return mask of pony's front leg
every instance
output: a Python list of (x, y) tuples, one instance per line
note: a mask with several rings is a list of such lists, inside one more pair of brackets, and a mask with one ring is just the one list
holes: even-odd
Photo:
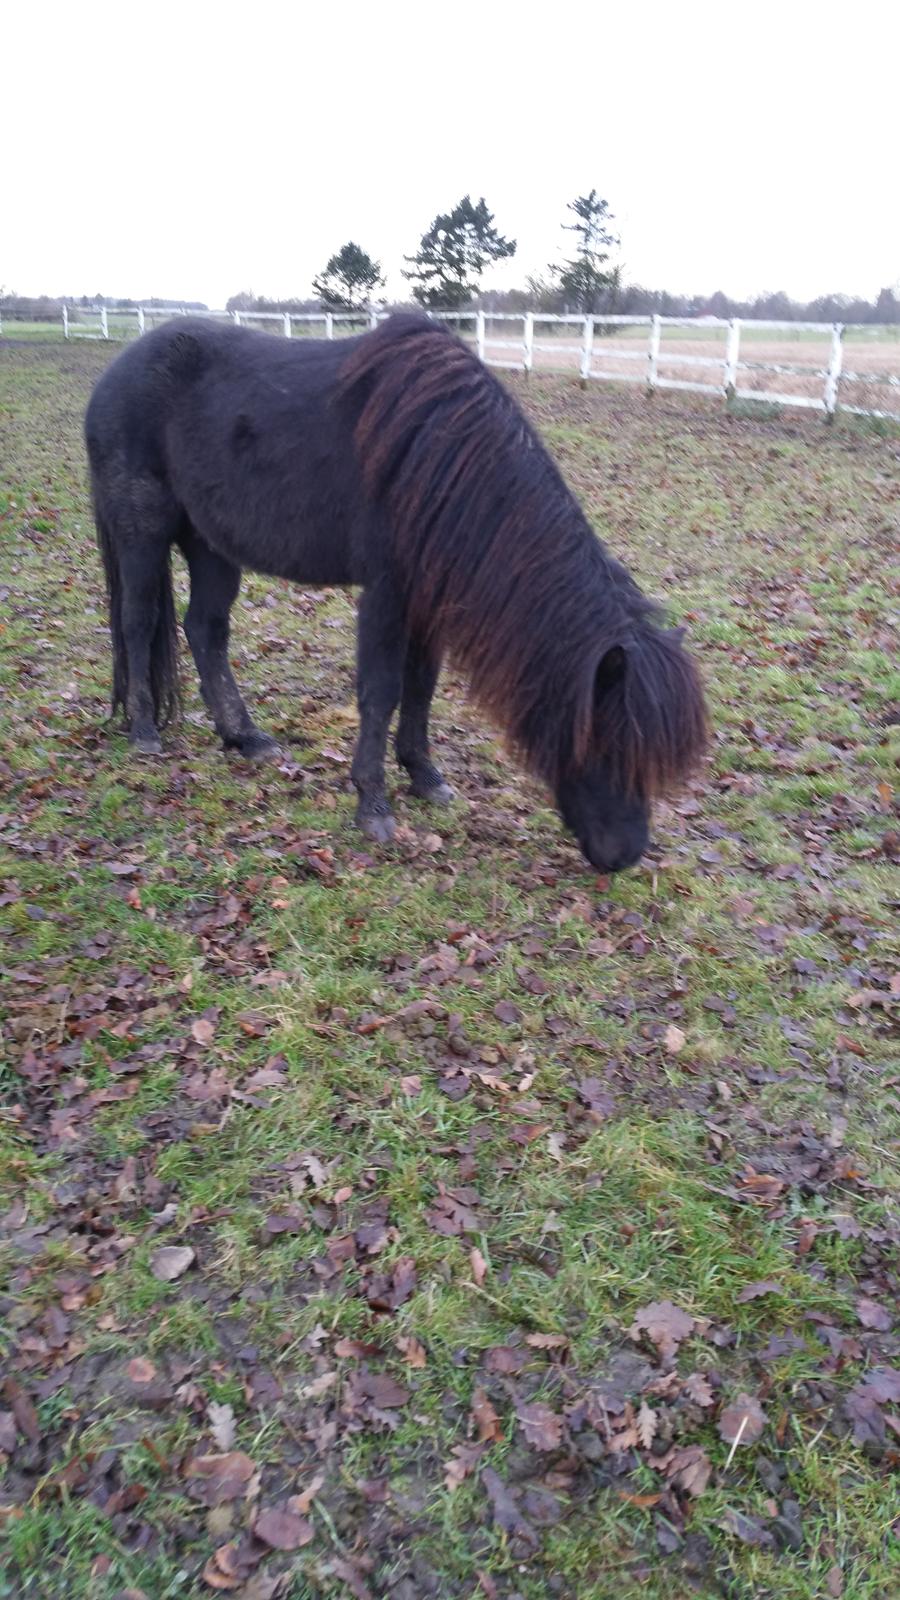
[(392, 580), (383, 577), (364, 591), (359, 604), (357, 632), (357, 696), (360, 715), (360, 729), (350, 774), (359, 796), (355, 822), (368, 837), (379, 843), (386, 843), (394, 836), (395, 822), (385, 791), (385, 756), (391, 719), (400, 698), (407, 641), (400, 596)]
[(396, 744), (397, 760), (409, 773), (411, 794), (434, 805), (448, 805), (454, 797), (453, 792), (431, 758), (428, 733), (429, 713), (440, 670), (440, 657), (415, 638), (411, 636), (406, 656)]

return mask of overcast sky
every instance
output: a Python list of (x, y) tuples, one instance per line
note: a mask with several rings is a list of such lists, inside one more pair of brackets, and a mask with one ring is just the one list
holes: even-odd
[(781, 288), (802, 299), (833, 289), (870, 296), (899, 280), (900, 8), (896, 0), (858, 0), (850, 7), (817, 0), (621, 5), (559, 3), (528, 8), (522, 4), (410, 4), (403, 0), (317, 5), (158, 3), (151, 7), (86, 0), (74, 7), (19, 7), (2, 29), (0, 283), (15, 291), (196, 298), (218, 306), (240, 288), (273, 295), (305, 295), (330, 254), (351, 237), (384, 263), (391, 293), (404, 291), (399, 267), (433, 217), (467, 193), (486, 196), (501, 231), (519, 241), (517, 255), (492, 273), (491, 286), (518, 284), (559, 255), (566, 200), (595, 186), (616, 213), (626, 279), (676, 291), (748, 293)]

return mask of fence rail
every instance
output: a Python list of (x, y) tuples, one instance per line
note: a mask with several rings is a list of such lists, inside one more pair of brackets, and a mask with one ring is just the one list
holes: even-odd
[[(727, 400), (750, 400), (815, 409), (831, 422), (838, 410), (900, 422), (900, 375), (878, 372), (863, 373), (843, 369), (844, 324), (610, 314), (596, 317), (535, 312), (514, 313), (464, 310), (430, 312), (436, 319), (456, 324), (462, 336), (473, 341), (480, 359), (492, 367), (532, 373), (537, 355), (544, 370), (553, 370), (553, 357), (576, 357), (582, 384), (593, 381), (643, 384), (649, 393), (663, 389), (721, 395)], [(107, 307), (61, 308), (62, 333), (66, 339), (116, 340), (144, 333), (149, 325), (184, 314), (243, 325), (276, 325), (285, 338), (320, 326), (326, 340), (375, 326), (389, 313), (370, 308), (355, 312), (205, 311), (141, 306), (111, 312)], [(755, 332), (818, 334), (829, 343), (828, 365), (756, 359), (741, 352), (743, 329)], [(700, 335), (725, 335), (721, 353), (700, 355), (664, 346), (662, 335), (666, 327), (695, 329)], [(742, 374), (797, 378), (821, 387), (815, 394), (742, 386)], [(842, 384), (885, 390), (885, 408), (854, 404), (839, 392)], [(646, 348), (624, 348), (622, 341), (611, 345), (607, 335), (628, 329), (647, 330)], [(580, 330), (578, 344), (537, 336), (542, 329)], [(611, 364), (640, 363), (640, 370), (609, 370)], [(718, 369), (718, 379), (703, 381), (701, 370)], [(516, 323), (522, 329), (519, 337), (508, 337)], [(503, 334), (494, 334), (494, 324), (502, 324)]]

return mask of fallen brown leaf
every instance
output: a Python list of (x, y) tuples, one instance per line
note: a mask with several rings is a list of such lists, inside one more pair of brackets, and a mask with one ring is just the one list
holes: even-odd
[(637, 1429), (641, 1445), (645, 1449), (649, 1449), (657, 1432), (658, 1420), (656, 1413), (645, 1401), (640, 1406), (637, 1417)]
[(877, 1331), (889, 1331), (892, 1324), (892, 1318), (886, 1307), (868, 1297), (860, 1297), (856, 1302), (856, 1310), (859, 1321), (864, 1328)]
[(522, 1405), (517, 1408), (516, 1415), (528, 1443), (538, 1449), (547, 1451), (556, 1449), (560, 1446), (562, 1438), (562, 1419), (549, 1406), (541, 1401)]
[(738, 1303), (745, 1303), (772, 1293), (782, 1293), (781, 1286), (773, 1280), (760, 1280), (746, 1285), (737, 1296)]
[(673, 1449), (665, 1459), (665, 1471), (674, 1487), (682, 1489), (685, 1493), (695, 1498), (699, 1497), (707, 1486), (712, 1470), (712, 1465), (704, 1449), (700, 1446), (695, 1445)]
[(721, 1438), (729, 1443), (751, 1444), (758, 1440), (764, 1430), (767, 1420), (763, 1409), (757, 1398), (741, 1393), (734, 1402), (721, 1413), (718, 1423), (718, 1431)]
[(480, 1227), (479, 1219), (472, 1208), (478, 1204), (479, 1197), (474, 1189), (467, 1187), (449, 1189), (439, 1182), (439, 1193), (432, 1209), (426, 1213), (428, 1223), (437, 1232), (445, 1236), (452, 1236), (475, 1231)]
[(365, 1277), (364, 1290), (366, 1300), (373, 1309), (380, 1311), (393, 1311), (411, 1297), (417, 1287), (417, 1274), (414, 1260), (409, 1257), (404, 1257), (395, 1262), (389, 1274), (377, 1273)]
[(371, 1592), (364, 1580), (359, 1562), (335, 1556), (328, 1562), (326, 1570), (338, 1577), (347, 1587), (356, 1600), (372, 1600)]
[(751, 1168), (740, 1178), (741, 1186), (751, 1195), (764, 1203), (777, 1199), (784, 1192), (786, 1185), (784, 1181), (774, 1175), (765, 1173), (758, 1173)]
[(218, 1449), (224, 1452), (230, 1451), (234, 1443), (235, 1435), (235, 1421), (233, 1409), (230, 1404), (219, 1404), (215, 1402), (210, 1402), (207, 1408), (207, 1414), (213, 1439)]
[(2, 1411), (0, 1415), (0, 1451), (10, 1456), (15, 1448), (17, 1435), (15, 1420), (12, 1412)]
[(381, 1409), (391, 1409), (407, 1405), (411, 1393), (388, 1374), (382, 1373), (361, 1372), (354, 1375), (351, 1382), (355, 1384), (356, 1391)]
[(220, 1455), (208, 1454), (190, 1458), (184, 1468), (185, 1477), (192, 1481), (192, 1493), (209, 1507), (244, 1496), (256, 1470), (254, 1462), (244, 1452), (231, 1452)]
[(481, 1482), (489, 1498), (494, 1522), (501, 1530), (515, 1535), (535, 1549), (538, 1542), (534, 1531), (520, 1511), (512, 1492), (492, 1468), (486, 1467), (481, 1474)]
[(490, 1348), (485, 1352), (484, 1361), (485, 1369), (492, 1374), (509, 1376), (520, 1372), (528, 1360), (527, 1352), (512, 1346), (499, 1345)]
[(494, 1014), (497, 1019), (508, 1025), (521, 1021), (521, 1012), (515, 1004), (509, 1001), (500, 1001), (494, 1007)]
[(193, 1248), (186, 1246), (163, 1246), (151, 1254), (151, 1270), (154, 1277), (160, 1282), (171, 1282), (180, 1277), (196, 1261), (196, 1254)]
[(488, 1269), (487, 1263), (481, 1251), (476, 1247), (472, 1247), (469, 1257), (474, 1281), (478, 1286), (483, 1285)]
[(364, 1359), (380, 1353), (380, 1348), (377, 1344), (347, 1337), (343, 1337), (334, 1344), (334, 1355), (342, 1359)]
[(317, 1399), (334, 1387), (337, 1382), (337, 1373), (333, 1371), (325, 1371), (305, 1385), (299, 1386), (297, 1392), (299, 1399)]
[(19, 1431), (33, 1444), (38, 1442), (42, 1436), (37, 1412), (33, 1404), (20, 1385), (14, 1378), (10, 1377), (4, 1381), (3, 1390), (5, 1397), (9, 1403)]
[(485, 1443), (462, 1443), (455, 1446), (450, 1460), (444, 1464), (444, 1484), (448, 1491), (452, 1492), (473, 1472), (485, 1449)]
[(665, 1361), (673, 1361), (679, 1345), (694, 1330), (694, 1318), (669, 1301), (652, 1303), (638, 1311), (628, 1336), (637, 1341), (642, 1333), (646, 1333), (657, 1348), (661, 1358)]
[(146, 1358), (137, 1357), (129, 1361), (126, 1368), (127, 1375), (131, 1382), (138, 1384), (145, 1384), (151, 1382), (157, 1374), (157, 1369), (153, 1362)]
[(302, 1517), (307, 1514), (314, 1499), (325, 1482), (324, 1474), (317, 1474), (304, 1490), (290, 1497), (286, 1503), (288, 1510)]
[(558, 1334), (535, 1332), (525, 1335), (525, 1343), (533, 1348), (546, 1350), (561, 1349), (568, 1346), (569, 1341), (566, 1336)]
[(483, 1442), (494, 1442), (503, 1438), (499, 1417), (483, 1388), (479, 1386), (474, 1390), (471, 1414), (477, 1430), (479, 1440)]
[(283, 1551), (296, 1550), (311, 1542), (314, 1537), (314, 1528), (306, 1518), (290, 1510), (274, 1508), (260, 1512), (253, 1524), (253, 1535), (272, 1548)]
[(238, 1589), (243, 1583), (245, 1575), (237, 1565), (237, 1547), (230, 1542), (218, 1548), (208, 1560), (203, 1571), (203, 1579), (211, 1587), (221, 1591), (230, 1591)]
[(693, 1373), (684, 1381), (684, 1390), (694, 1403), (704, 1409), (709, 1407), (713, 1404), (714, 1396), (712, 1388), (705, 1375), (698, 1373)]
[(399, 1336), (395, 1342), (397, 1347), (408, 1365), (417, 1369), (425, 1369), (427, 1362), (427, 1356), (425, 1348), (415, 1336)]
[(759, 1517), (753, 1517), (732, 1508), (727, 1508), (718, 1524), (723, 1530), (732, 1534), (748, 1545), (762, 1547), (771, 1547), (774, 1543), (773, 1535)]

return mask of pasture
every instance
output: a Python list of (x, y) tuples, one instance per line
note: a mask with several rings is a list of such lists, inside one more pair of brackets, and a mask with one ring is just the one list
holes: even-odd
[(397, 795), (398, 839), (376, 852), (352, 831), (353, 598), (248, 578), (235, 608), (232, 659), (255, 714), (291, 754), (281, 767), (257, 770), (221, 754), (188, 671), (186, 716), (161, 759), (135, 764), (105, 719), (110, 656), (79, 429), (86, 398), (114, 346), (0, 343), (0, 1019), (0, 1596), (73, 1600), (316, 1597), (803, 1600), (884, 1600), (897, 1590), (900, 1406), (897, 999), (897, 605), (900, 445), (847, 424), (725, 413), (716, 403), (538, 376), (513, 385), (611, 549), (687, 624), (707, 682), (716, 735), (709, 766), (687, 794), (657, 812), (654, 849), (638, 870), (608, 881), (588, 874), (544, 795), (518, 772), (450, 675), (435, 701), (434, 750), (460, 799), (440, 814)]

